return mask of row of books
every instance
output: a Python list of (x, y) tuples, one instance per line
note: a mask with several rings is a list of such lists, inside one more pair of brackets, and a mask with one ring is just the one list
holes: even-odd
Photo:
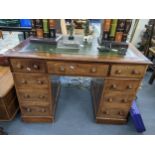
[(132, 21), (131, 19), (104, 19), (102, 25), (101, 31), (102, 31), (101, 37), (102, 41), (109, 41), (124, 42), (127, 40), (127, 37), (131, 27)]
[(54, 19), (32, 19), (32, 30), (30, 35), (35, 36), (39, 38), (55, 38), (56, 36), (56, 20)]

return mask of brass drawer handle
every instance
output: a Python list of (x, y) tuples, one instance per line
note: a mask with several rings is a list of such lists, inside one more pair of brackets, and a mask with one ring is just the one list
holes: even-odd
[(117, 74), (121, 74), (122, 71), (120, 70), (116, 70), (115, 74), (116, 73)]
[(27, 112), (31, 112), (31, 109), (29, 108), (26, 109)]
[(27, 84), (27, 81), (23, 79), (21, 82), (23, 84)]
[(133, 74), (137, 75), (141, 73), (140, 72), (136, 70), (133, 70), (132, 73)]
[(65, 71), (65, 67), (64, 66), (60, 66), (60, 71)]
[(38, 80), (38, 84), (42, 85), (44, 82), (42, 80)]
[(33, 66), (34, 69), (38, 70), (39, 68), (39, 66), (35, 64)]
[(32, 71), (33, 70), (29, 67), (26, 67), (27, 72), (28, 71)]
[(128, 99), (122, 99), (123, 104), (124, 103), (127, 103), (128, 101)]
[(132, 89), (132, 85), (128, 85), (127, 87), (128, 89)]
[(112, 102), (114, 100), (112, 98), (108, 98), (108, 102)]
[(116, 84), (112, 84), (111, 87), (112, 89), (116, 89), (117, 87), (117, 85)]
[(30, 96), (31, 95), (27, 94), (23, 97), (28, 98), (30, 98)]
[(20, 63), (15, 66), (19, 69), (22, 69), (23, 67)]
[(93, 67), (91, 70), (92, 73), (95, 73), (97, 71), (96, 67)]

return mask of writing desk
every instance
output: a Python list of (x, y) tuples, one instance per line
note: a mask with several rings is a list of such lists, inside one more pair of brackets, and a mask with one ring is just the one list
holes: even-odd
[(60, 90), (60, 84), (53, 82), (51, 84), (50, 76), (56, 75), (61, 76), (78, 76), (99, 78), (103, 80), (103, 82), (92, 82), (91, 89), (93, 99), (96, 121), (99, 123), (116, 123), (121, 124), (127, 122), (128, 113), (132, 103), (136, 96), (136, 93), (145, 74), (147, 67), (151, 62), (138, 51), (131, 43), (125, 56), (121, 56), (111, 52), (99, 52), (97, 48), (97, 42), (94, 38), (92, 45), (84, 45), (79, 48), (81, 49), (58, 49), (56, 45), (52, 45), (41, 43), (32, 43), (29, 38), (14, 48), (10, 50), (6, 53), (6, 57), (8, 58), (13, 75), (22, 116), (22, 120), (28, 122), (50, 122), (54, 120), (56, 105)]

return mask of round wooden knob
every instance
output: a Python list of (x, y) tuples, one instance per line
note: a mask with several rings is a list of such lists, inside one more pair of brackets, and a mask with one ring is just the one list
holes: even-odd
[(119, 111), (118, 113), (120, 116), (124, 116), (124, 112), (123, 111)]
[(135, 75), (139, 74), (139, 71), (135, 70), (134, 70), (133, 69), (132, 74), (137, 74)]
[(116, 89), (117, 87), (117, 85), (116, 84), (112, 84), (111, 87), (111, 88)]
[(64, 66), (60, 66), (60, 71), (65, 71), (65, 67)]
[(41, 112), (45, 112), (47, 111), (43, 108), (42, 107)]
[(29, 108), (26, 109), (27, 112), (31, 112), (31, 109)]
[(30, 98), (30, 96), (31, 95), (27, 94), (26, 93), (25, 98)]
[(40, 80), (38, 80), (38, 84), (43, 84), (44, 82)]
[(23, 79), (21, 82), (23, 84), (27, 84), (27, 81)]
[(123, 71), (120, 70), (116, 70), (116, 74), (119, 74)]
[(29, 71), (33, 70), (29, 67), (26, 67), (27, 72), (28, 71)]
[(93, 67), (91, 70), (91, 72), (95, 73), (97, 71), (96, 67)]
[(109, 115), (108, 114), (110, 113), (108, 111), (104, 110), (103, 109), (103, 114)]
[(46, 97), (42, 95), (38, 97), (41, 99), (44, 99)]
[(74, 70), (76, 68), (72, 65), (71, 64), (70, 69)]
[(22, 69), (23, 67), (20, 63), (15, 66), (19, 69)]
[(123, 104), (124, 103), (127, 103), (129, 101), (126, 99), (122, 99)]
[(128, 89), (132, 89), (132, 85), (128, 85), (127, 87)]
[(114, 100), (112, 98), (108, 98), (108, 102), (112, 102)]
[(33, 66), (34, 69), (39, 69), (39, 66), (35, 64)]

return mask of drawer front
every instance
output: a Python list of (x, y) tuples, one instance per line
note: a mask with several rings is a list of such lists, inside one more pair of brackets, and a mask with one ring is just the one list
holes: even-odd
[(114, 103), (115, 104), (119, 103), (120, 104), (132, 104), (130, 103), (134, 100), (135, 94), (126, 94), (126, 92), (116, 92), (106, 91), (102, 97), (103, 102), (109, 104)]
[(49, 104), (49, 92), (47, 91), (30, 91), (32, 90), (28, 91), (24, 90), (20, 91), (18, 89), (18, 93), (19, 99), (21, 103), (24, 102), (28, 102), (28, 104), (37, 104), (41, 103), (39, 104), (45, 104), (43, 105), (48, 104)]
[(53, 74), (64, 75), (71, 75), (92, 76), (107, 76), (108, 72), (108, 68), (109, 66), (105, 64), (99, 64), (93, 63), (89, 64), (79, 63), (70, 63), (66, 62), (68, 63), (62, 62), (47, 62), (47, 64), (48, 72)]
[(50, 116), (51, 114), (50, 106), (21, 106), (21, 111), (23, 116)]
[(39, 60), (23, 59), (11, 59), (11, 61), (10, 61), (14, 72), (24, 72), (37, 73), (41, 73), (45, 72), (46, 67), (44, 61)]
[(126, 118), (128, 115), (128, 111), (123, 109), (116, 109), (106, 108), (102, 108), (101, 110), (101, 114), (103, 117), (114, 118)]
[(137, 77), (142, 78), (144, 75), (146, 70), (146, 66), (142, 65), (144, 66), (140, 65), (127, 65), (121, 64), (123, 65), (112, 65), (111, 71), (110, 74), (111, 76), (120, 77)]
[(18, 88), (25, 89), (25, 88), (30, 89), (47, 89), (49, 84), (49, 82), (48, 75), (36, 74), (28, 74), (18, 73), (14, 73), (14, 78), (16, 87)]
[(104, 87), (106, 91), (113, 91), (111, 92), (121, 91), (129, 93), (129, 92), (135, 94), (138, 88), (139, 88), (140, 80), (134, 80), (120, 79), (122, 80), (118, 79), (119, 80), (115, 79), (106, 79), (104, 83)]

